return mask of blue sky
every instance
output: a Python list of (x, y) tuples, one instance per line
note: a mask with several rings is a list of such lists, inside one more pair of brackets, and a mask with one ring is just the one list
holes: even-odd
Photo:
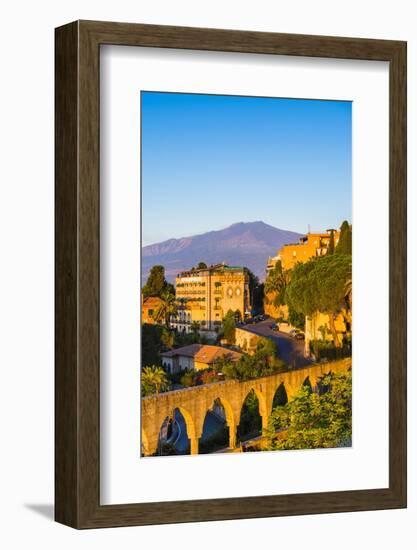
[(339, 226), (344, 219), (351, 221), (351, 102), (148, 92), (141, 92), (142, 134), (142, 237), (144, 245), (227, 227), (233, 223), (259, 220), (282, 229), (306, 232), (309, 224), (312, 231)]

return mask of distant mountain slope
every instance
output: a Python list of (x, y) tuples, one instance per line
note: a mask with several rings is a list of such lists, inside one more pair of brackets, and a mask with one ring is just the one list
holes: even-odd
[(225, 229), (209, 232), (199, 235), (177, 239), (172, 239), (159, 243), (142, 247), (142, 284), (146, 281), (150, 268), (154, 265), (159, 264), (164, 266), (166, 271), (166, 277), (170, 282), (174, 281), (176, 275), (181, 271), (189, 269), (202, 261), (208, 265), (224, 262), (230, 265), (245, 266), (252, 270), (260, 279), (264, 281), (267, 258), (276, 254), (277, 250), (285, 244), (297, 242), (301, 234), (289, 231), (278, 229), (263, 222), (258, 222), (236, 223)]

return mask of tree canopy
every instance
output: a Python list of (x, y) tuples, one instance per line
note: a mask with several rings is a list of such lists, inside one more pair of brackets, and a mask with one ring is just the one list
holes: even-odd
[(269, 271), (265, 283), (265, 293), (273, 296), (272, 301), (275, 307), (285, 304), (285, 292), (287, 285), (289, 281), (289, 272), (283, 270), (281, 261), (278, 260), (274, 268)]
[(164, 330), (162, 326), (150, 324), (143, 324), (141, 328), (142, 334), (141, 353), (142, 365), (156, 365), (161, 363), (160, 353), (166, 349), (163, 341), (163, 332)]
[(160, 265), (156, 265), (151, 268), (147, 281), (142, 290), (143, 297), (160, 297), (164, 293), (175, 294), (175, 290), (172, 284), (168, 283), (165, 277), (165, 270), (164, 266)]
[(236, 336), (235, 338), (236, 329), (235, 312), (229, 309), (224, 318), (223, 323), (223, 331), (225, 339), (229, 345), (233, 345), (235, 342)]
[[(304, 385), (295, 398), (283, 406), (279, 406), (274, 408), (270, 417), (266, 435), (268, 442), (268, 450), (285, 449), (306, 449), (351, 446), (352, 428), (352, 381), (351, 370), (345, 374), (329, 374), (323, 377), (320, 383), (322, 390), (314, 394), (309, 385)], [(286, 436), (282, 439), (276, 437), (276, 432), (279, 428), (287, 430)]]
[(335, 250), (335, 254), (343, 254), (352, 255), (352, 231), (351, 227), (347, 221), (345, 220), (342, 224), (340, 228), (340, 235), (339, 239), (338, 244)]
[(350, 255), (328, 255), (319, 259), (313, 259), (305, 263), (296, 265), (292, 272), (291, 280), (286, 291), (286, 296), (289, 306), (297, 312), (302, 313), (307, 316), (311, 316), (314, 312), (319, 311), (329, 315), (329, 325), (336, 346), (340, 344), (338, 338), (334, 324), (334, 318), (346, 305), (346, 283), (351, 278), (352, 268), (352, 259)]
[(327, 255), (333, 255), (335, 251), (335, 247), (334, 232), (332, 229), (330, 232), (330, 237), (328, 246), (327, 251)]
[(154, 315), (155, 321), (159, 323), (163, 322), (167, 328), (169, 327), (171, 315), (176, 315), (178, 307), (177, 306), (176, 299), (174, 294), (167, 291), (168, 290), (163, 290), (160, 296), (161, 302)]
[(259, 279), (249, 268), (245, 268), (246, 273), (248, 274), (249, 280), (249, 287), (250, 301), (252, 305), (252, 314), (258, 314), (263, 312), (264, 287), (264, 283), (260, 283)]
[(165, 391), (168, 387), (168, 379), (166, 374), (163, 368), (156, 365), (147, 366), (142, 369), (141, 380), (141, 395), (144, 396)]
[(246, 380), (269, 375), (282, 370), (285, 368), (285, 364), (281, 359), (277, 358), (277, 346), (273, 341), (267, 338), (260, 338), (257, 344), (256, 350), (253, 355), (244, 354), (237, 362), (229, 362), (222, 366), (222, 371), (226, 379)]

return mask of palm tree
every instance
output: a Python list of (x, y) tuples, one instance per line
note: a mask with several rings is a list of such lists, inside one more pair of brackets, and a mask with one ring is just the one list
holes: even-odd
[(147, 366), (142, 369), (141, 382), (142, 395), (148, 395), (154, 393), (159, 393), (163, 390), (165, 390), (168, 385), (168, 379), (166, 373), (162, 367), (154, 365), (150, 366)]
[(290, 273), (282, 269), (281, 261), (278, 261), (276, 264), (274, 269), (269, 272), (264, 286), (265, 294), (273, 295), (269, 298), (275, 307), (277, 307), (284, 304), (284, 300), (285, 291), (290, 281)]
[(197, 321), (193, 321), (191, 325), (191, 331), (196, 339), (199, 334), (200, 326), (200, 325)]
[(177, 314), (178, 307), (177, 304), (176, 299), (174, 294), (167, 292), (163, 292), (160, 297), (161, 303), (154, 315), (154, 319), (159, 322), (163, 321), (168, 328), (170, 324), (170, 317)]

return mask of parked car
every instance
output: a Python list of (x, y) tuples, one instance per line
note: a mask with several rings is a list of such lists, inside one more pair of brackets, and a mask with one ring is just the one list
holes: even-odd
[(274, 323), (270, 325), (270, 329), (273, 331), (279, 331), (279, 325), (275, 323)]
[(294, 336), (295, 339), (300, 340), (304, 340), (305, 338), (305, 337), (304, 333), (300, 332), (296, 332), (296, 334)]
[(288, 334), (292, 337), (295, 337), (296, 333), (297, 335), (297, 330), (295, 329), (291, 329), (293, 330), (290, 330)]

